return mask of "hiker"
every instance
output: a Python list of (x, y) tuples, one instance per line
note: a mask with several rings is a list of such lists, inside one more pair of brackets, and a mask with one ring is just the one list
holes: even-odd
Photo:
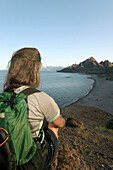
[[(46, 169), (52, 164), (55, 159), (58, 149), (58, 129), (63, 127), (65, 124), (65, 120), (63, 119), (58, 106), (52, 98), (44, 92), (38, 91), (36, 91), (27, 96), (27, 105), (28, 109), (27, 112), (28, 120), (33, 138), (37, 145), (37, 150), (33, 158), (24, 164), (18, 166), (17, 169)], [(6, 81), (4, 85), (4, 92), (14, 92), (17, 94), (27, 91), (35, 89), (39, 87), (40, 81), (41, 58), (39, 51), (35, 48), (22, 48), (14, 53), (11, 59), (7, 76)], [(32, 166), (37, 166), (38, 167), (34, 167)], [(21, 131), (23, 130), (22, 128)]]

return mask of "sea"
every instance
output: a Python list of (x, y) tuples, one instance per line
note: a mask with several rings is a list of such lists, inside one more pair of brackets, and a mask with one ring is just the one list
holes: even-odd
[[(90, 78), (90, 75), (81, 74), (77, 73), (67, 73), (47, 71), (41, 71), (40, 74), (41, 81), (40, 85), (38, 89), (42, 91), (43, 91), (49, 95), (55, 100), (59, 107), (62, 107), (67, 106), (75, 102), (81, 98), (87, 95), (93, 87), (94, 81), (94, 80)], [(3, 90), (3, 86), (6, 78), (7, 72), (6, 70), (0, 70), (0, 94)]]

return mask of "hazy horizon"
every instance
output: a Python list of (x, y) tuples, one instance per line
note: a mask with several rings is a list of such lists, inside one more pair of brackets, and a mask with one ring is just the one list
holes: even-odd
[[(63, 66), (62, 65), (54, 66), (54, 65), (43, 66), (43, 63), (41, 68), (43, 70), (43, 68), (46, 68), (46, 67), (56, 67), (57, 68), (57, 67), (63, 67), (63, 68), (68, 67), (74, 64), (77, 64), (77, 63), (72, 63), (71, 65)], [(2, 69), (0, 68), (0, 70), (7, 70), (7, 68), (6, 69)], [(108, 60), (109, 62), (113, 63), (113, 61), (110, 61)], [(96, 58), (93, 57), (93, 56), (90, 56), (93, 57), (98, 62), (96, 59)], [(87, 58), (84, 61), (90, 58)], [(80, 63), (78, 63), (79, 65)], [(80, 61), (83, 62), (83, 61)], [(107, 60), (107, 59), (106, 59)], [(104, 60), (105, 61), (105, 60)], [(100, 62), (99, 63), (100, 63)]]

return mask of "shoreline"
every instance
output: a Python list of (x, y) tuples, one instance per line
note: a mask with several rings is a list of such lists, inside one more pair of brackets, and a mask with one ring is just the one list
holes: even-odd
[(77, 105), (87, 106), (94, 107), (101, 110), (105, 111), (113, 115), (113, 81), (108, 80), (107, 81), (105, 77), (103, 78), (97, 77), (97, 75), (88, 75), (92, 77), (87, 77), (94, 80), (93, 86), (92, 88), (87, 95), (82, 97), (82, 98), (79, 99), (75, 102), (67, 106), (65, 106), (65, 107)]
[(82, 100), (88, 96), (94, 89), (96, 84), (96, 80), (94, 78), (90, 77), (87, 78), (91, 79), (95, 80), (94, 81), (93, 85), (90, 91), (84, 96), (80, 98), (74, 102), (64, 107), (73, 106), (74, 105), (81, 100)]

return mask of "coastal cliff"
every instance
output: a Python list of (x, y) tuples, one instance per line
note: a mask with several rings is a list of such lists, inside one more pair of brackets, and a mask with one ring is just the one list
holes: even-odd
[(101, 73), (113, 73), (113, 63), (109, 62), (108, 60), (102, 61), (99, 63), (92, 57), (89, 57), (91, 58), (84, 60), (86, 61), (81, 62), (77, 65), (78, 64), (72, 64), (74, 65), (70, 66), (58, 71), (59, 72), (64, 72), (79, 73), (85, 73), (90, 74), (94, 73), (92, 74)]

